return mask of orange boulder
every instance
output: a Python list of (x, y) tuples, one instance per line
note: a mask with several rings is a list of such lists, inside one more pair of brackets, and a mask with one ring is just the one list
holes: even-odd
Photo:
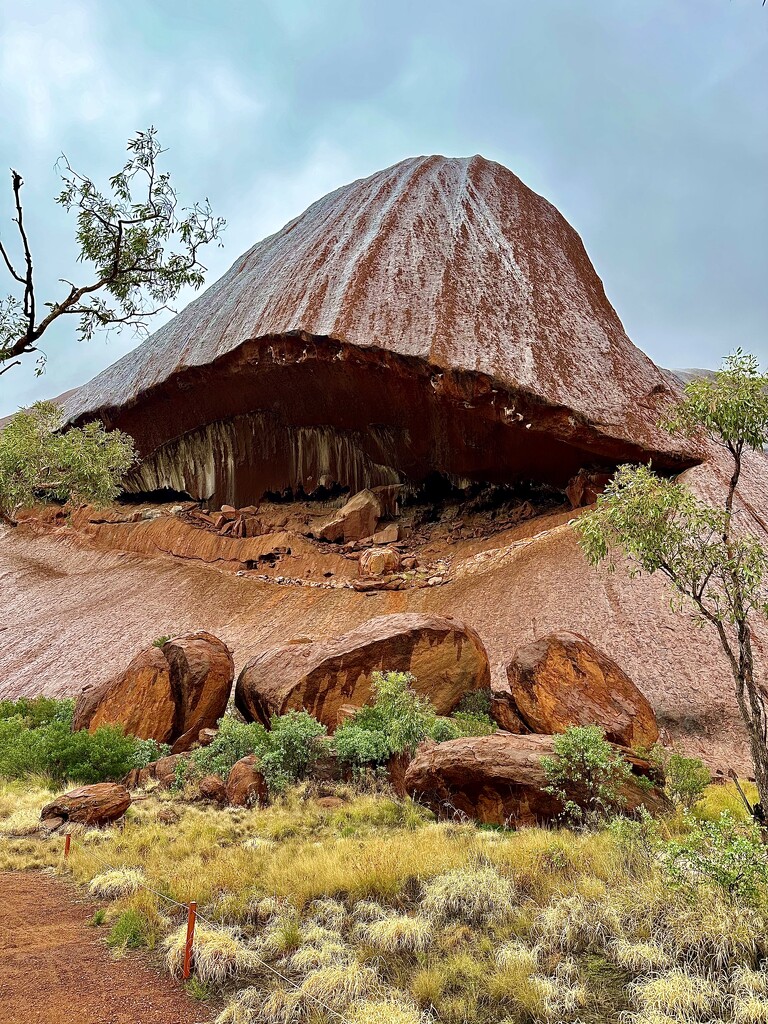
[(634, 683), (619, 666), (582, 636), (574, 633), (558, 633), (519, 648), (507, 668), (505, 681), (496, 680), (493, 689), (493, 714), (501, 726), (512, 731), (521, 731), (513, 724), (518, 720), (530, 732), (546, 734), (559, 733), (569, 727), (595, 724), (602, 727), (610, 741), (629, 747), (648, 747), (658, 740), (659, 730), (652, 707)]
[(348, 706), (361, 707), (372, 698), (372, 674), (377, 671), (399, 671), (413, 673), (415, 691), (429, 698), (439, 714), (449, 714), (467, 692), (490, 687), (490, 671), (486, 651), (477, 633), (457, 619), (413, 613), (376, 617), (341, 637), (326, 641), (287, 643), (258, 655), (246, 664), (238, 679), (235, 692), (236, 706), (246, 719), (269, 724), (270, 715), (305, 709), (330, 729), (335, 729), (341, 718), (348, 716)]
[(43, 808), (41, 814), (41, 820), (45, 823), (55, 823), (73, 822), (93, 826), (105, 824), (120, 818), (131, 804), (131, 797), (128, 791), (123, 785), (112, 783), (99, 783), (78, 788), (58, 797)]
[[(564, 809), (558, 799), (545, 791), (547, 782), (541, 758), (554, 755), (553, 737), (538, 735), (516, 735), (500, 732), (489, 736), (461, 738), (420, 749), (408, 768), (405, 777), (405, 789), (410, 795), (431, 807), (441, 817), (455, 817), (457, 813), (481, 822), (512, 826), (530, 826), (554, 821)], [(670, 805), (661, 790), (649, 782), (653, 774), (651, 766), (640, 758), (629, 756), (634, 774), (622, 789), (625, 813), (631, 815), (644, 806), (650, 813), (659, 813)], [(583, 806), (585, 802), (584, 793), (573, 785), (568, 791), (568, 798)]]
[(99, 685), (84, 688), (77, 701), (73, 722), (73, 730), (86, 728), (92, 731), (103, 725), (121, 725), (128, 734), (174, 745), (174, 754), (186, 750), (196, 741), (201, 729), (214, 727), (225, 711), (234, 675), (234, 664), (229, 650), (224, 643), (209, 633), (202, 632), (170, 640), (162, 645), (149, 647), (134, 657), (125, 671)]
[(250, 806), (256, 804), (267, 804), (269, 796), (266, 781), (257, 766), (257, 757), (252, 754), (244, 757), (237, 761), (230, 771), (226, 785), (226, 797), (229, 803), (234, 806)]

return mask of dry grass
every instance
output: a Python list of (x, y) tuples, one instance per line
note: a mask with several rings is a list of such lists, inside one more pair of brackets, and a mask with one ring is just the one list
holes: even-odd
[[(197, 979), (204, 984), (221, 984), (230, 979), (245, 977), (258, 966), (258, 958), (240, 940), (232, 930), (215, 929), (198, 922), (195, 932), (192, 954), (192, 968)], [(164, 942), (167, 968), (175, 976), (180, 976), (183, 968), (187, 929), (185, 924), (169, 935)]]
[[(111, 888), (103, 863), (119, 865), (121, 877), (146, 878), (151, 887), (182, 903), (195, 899), (214, 928), (199, 922), (193, 969), (200, 983), (240, 989), (220, 1018), (221, 1024), (328, 1024), (339, 1019), (320, 1007), (326, 1003), (354, 1024), (544, 1024), (580, 1020), (594, 1024), (625, 1018), (633, 1024), (682, 1024), (710, 1019), (735, 1024), (765, 1021), (768, 982), (757, 966), (765, 955), (768, 914), (706, 893), (692, 902), (671, 889), (640, 839), (634, 847), (614, 831), (578, 835), (559, 830), (484, 831), (465, 824), (435, 823), (416, 805), (368, 793), (331, 812), (317, 805), (306, 786), (266, 810), (201, 808), (159, 791), (130, 808), (124, 828), (79, 834), (67, 868), (76, 879), (110, 896), (107, 926), (116, 948), (164, 944), (169, 970), (179, 972), (185, 932), (164, 901), (135, 886)], [(61, 866), (62, 839), (39, 836), (8, 837), (8, 822), (32, 821), (51, 794), (37, 783), (30, 789), (0, 786), (0, 867)], [(697, 814), (714, 815), (734, 801), (730, 787), (712, 787)], [(679, 813), (662, 827), (668, 836), (690, 827)], [(264, 965), (265, 960), (288, 980), (279, 983)]]
[(690, 973), (681, 969), (675, 969), (666, 973), (650, 978), (638, 980), (632, 983), (629, 988), (631, 996), (640, 1009), (646, 1012), (651, 1011), (667, 1014), (677, 1019), (710, 1020), (717, 1015), (722, 999), (722, 994), (711, 980)]
[(429, 919), (417, 915), (393, 914), (367, 924), (358, 933), (365, 942), (382, 952), (391, 953), (406, 951), (411, 953), (424, 952), (432, 946), (433, 936), (433, 924)]
[(502, 876), (495, 867), (476, 867), (466, 866), (445, 873), (431, 879), (425, 884), (421, 908), (424, 914), (438, 922), (461, 921), (469, 925), (486, 925), (498, 924), (510, 919), (516, 907), (516, 891), (513, 881)]
[(113, 899), (133, 894), (141, 887), (146, 880), (144, 873), (136, 868), (117, 868), (100, 873), (91, 879), (88, 887), (91, 895), (100, 898)]

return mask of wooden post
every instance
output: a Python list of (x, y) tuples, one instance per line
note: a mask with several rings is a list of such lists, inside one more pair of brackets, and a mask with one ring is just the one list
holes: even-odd
[(191, 968), (191, 960), (193, 944), (196, 916), (196, 909), (197, 905), (194, 901), (189, 904), (187, 930), (183, 969), (183, 979), (189, 979)]
[(71, 833), (67, 833), (65, 836), (64, 857), (66, 863), (68, 860), (70, 852), (71, 838)]

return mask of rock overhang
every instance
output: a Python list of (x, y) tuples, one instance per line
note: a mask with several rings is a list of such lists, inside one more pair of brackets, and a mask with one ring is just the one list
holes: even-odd
[(509, 170), (482, 158), (420, 157), (334, 191), (240, 258), (224, 277), (151, 338), (70, 398), (65, 407), (71, 423), (96, 416), (133, 434), (143, 463), (127, 482), (128, 489), (145, 492), (165, 488), (238, 505), (257, 500), (266, 491), (311, 490), (327, 482), (352, 489), (397, 481), (418, 483), (436, 471), (459, 483), (510, 483), (527, 478), (562, 487), (581, 466), (609, 469), (621, 461), (651, 460), (661, 469), (679, 470), (696, 462), (697, 451), (674, 441), (656, 426), (660, 414), (678, 392), (677, 384), (630, 343), (576, 232), (547, 201), (530, 190)]

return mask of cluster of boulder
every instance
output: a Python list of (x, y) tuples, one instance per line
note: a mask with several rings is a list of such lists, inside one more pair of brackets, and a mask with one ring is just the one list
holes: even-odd
[[(398, 758), (391, 766), (394, 787), (432, 807), (439, 815), (465, 815), (481, 822), (522, 825), (553, 820), (561, 810), (558, 799), (547, 793), (542, 758), (554, 754), (553, 735), (572, 725), (598, 724), (631, 764), (633, 775), (623, 794), (629, 814), (644, 806), (654, 813), (665, 803), (654, 768), (631, 750), (648, 747), (660, 737), (653, 710), (635, 684), (615, 663), (583, 637), (569, 633), (549, 636), (519, 648), (506, 670), (504, 681), (492, 682), (488, 658), (480, 637), (469, 626), (452, 618), (412, 613), (377, 617), (336, 639), (317, 641), (302, 638), (274, 647), (247, 661), (234, 686), (234, 702), (243, 719), (269, 725), (271, 716), (305, 709), (332, 732), (371, 697), (375, 671), (411, 672), (417, 692), (430, 700), (439, 715), (450, 715), (469, 692), (486, 691), (499, 730), (491, 735), (422, 744), (412, 759)], [(213, 741), (216, 722), (224, 714), (234, 681), (234, 663), (225, 643), (208, 633), (158, 641), (135, 657), (124, 672), (98, 686), (84, 689), (77, 702), (73, 727), (94, 729), (106, 723), (119, 724), (134, 735), (172, 744), (172, 754), (128, 775), (124, 792), (152, 781), (164, 787), (172, 786), (190, 749)], [(235, 764), (226, 781), (214, 775), (201, 780), (198, 791), (204, 799), (236, 805), (267, 802), (267, 788), (253, 755)], [(124, 800), (122, 787), (105, 800), (105, 821)], [(46, 809), (49, 817), (79, 821), (61, 804)], [(568, 797), (578, 802), (586, 797), (575, 789)], [(325, 772), (338, 775), (338, 765), (329, 765)]]

